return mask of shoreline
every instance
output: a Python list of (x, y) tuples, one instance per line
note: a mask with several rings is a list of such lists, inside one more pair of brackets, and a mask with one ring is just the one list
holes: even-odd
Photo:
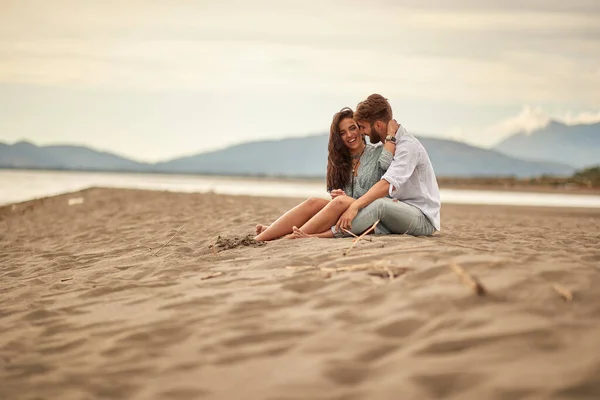
[[(91, 186), (87, 188), (33, 198), (25, 200), (7, 203), (0, 203), (0, 210), (26, 204), (37, 201), (42, 201), (56, 197), (67, 196), (73, 196), (77, 194), (92, 190), (129, 190), (153, 193), (153, 192), (160, 193), (191, 194), (199, 195), (204, 194), (216, 194), (224, 196), (248, 196), (259, 199), (265, 197), (275, 199), (294, 199), (299, 202), (305, 200), (307, 197), (295, 196), (271, 196), (248, 194), (249, 195), (238, 194), (216, 193), (212, 191), (205, 192), (199, 191), (192, 191), (162, 190), (139, 188), (126, 188), (99, 186)], [(592, 210), (596, 209), (600, 210), (600, 206), (594, 207), (555, 205), (517, 204), (474, 203), (466, 202), (442, 202), (442, 207), (453, 206), (459, 206), (476, 207), (480, 206), (499, 207), (516, 207), (537, 208), (560, 209), (573, 209)], [(495, 190), (480, 188), (482, 189), (475, 189), (463, 187), (444, 187), (448, 189), (463, 191), (486, 192), (514, 193), (533, 194), (537, 193), (544, 194), (564, 194), (583, 195), (579, 193), (568, 193), (525, 191), (495, 189)], [(587, 194), (592, 195), (592, 193)]]
[(542, 187), (537, 185), (523, 186), (511, 186), (496, 184), (498, 185), (472, 184), (445, 184), (441, 183), (438, 188), (443, 189), (469, 190), (484, 191), (497, 191), (504, 192), (527, 193), (554, 194), (594, 195), (600, 195), (600, 188), (564, 188)]
[[(554, 185), (548, 184), (527, 184), (516, 180), (497, 177), (474, 177), (470, 178), (454, 177), (438, 177), (438, 184), (440, 189), (474, 190), (481, 191), (498, 191), (532, 193), (570, 194), (585, 195), (600, 195), (600, 187), (587, 188), (571, 184), (559, 183)], [(244, 179), (252, 179), (265, 182), (288, 182), (322, 184), (325, 188), (325, 177), (302, 177), (247, 175), (233, 175), (211, 174), (132, 171), (63, 170), (31, 169), (22, 169), (0, 168), (0, 172), (4, 171), (13, 172), (63, 173), (84, 174), (94, 174), (135, 175), (148, 176), (152, 175), (170, 177), (197, 178), (207, 178), (211, 179), (222, 178), (227, 180)]]

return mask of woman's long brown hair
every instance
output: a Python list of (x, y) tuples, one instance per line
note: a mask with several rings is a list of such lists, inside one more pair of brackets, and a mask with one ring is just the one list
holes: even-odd
[(327, 184), (327, 191), (338, 189), (343, 189), (347, 184), (351, 177), (352, 165), (352, 160), (350, 152), (344, 143), (340, 135), (339, 123), (346, 118), (353, 118), (353, 111), (349, 108), (343, 108), (340, 112), (336, 113), (333, 118), (330, 129), (330, 134), (328, 146), (328, 155), (327, 174), (326, 178)]

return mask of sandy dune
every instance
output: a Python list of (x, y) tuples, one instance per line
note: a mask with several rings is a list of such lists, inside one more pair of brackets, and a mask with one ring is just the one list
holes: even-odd
[[(214, 253), (210, 246), (219, 235), (231, 241), (251, 233), (256, 222), (268, 222), (299, 200), (119, 190), (92, 189), (81, 192), (0, 208), (0, 399), (373, 399), (600, 399), (600, 210), (552, 209), (475, 206), (444, 206), (442, 219), (443, 232), (431, 238), (388, 236), (361, 242), (344, 257), (351, 239), (280, 240), (263, 246), (240, 246)], [(490, 294), (477, 297), (449, 267), (453, 261), (480, 280)], [(552, 288), (555, 283), (572, 293), (573, 301), (567, 301)], [(159, 249), (183, 227), (166, 247)]]

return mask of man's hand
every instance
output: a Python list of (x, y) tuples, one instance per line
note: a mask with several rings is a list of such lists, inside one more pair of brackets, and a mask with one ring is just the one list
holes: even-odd
[(339, 231), (342, 229), (350, 230), (352, 221), (356, 216), (358, 212), (358, 208), (357, 208), (352, 205), (350, 205), (350, 206), (341, 216), (338, 221), (336, 225), (336, 229)]
[(332, 199), (334, 199), (337, 197), (341, 196), (345, 196), (346, 195), (344, 191), (341, 189), (335, 189), (330, 192), (330, 194)]
[(393, 119), (389, 121), (387, 127), (387, 135), (395, 136), (400, 126), (395, 119)]

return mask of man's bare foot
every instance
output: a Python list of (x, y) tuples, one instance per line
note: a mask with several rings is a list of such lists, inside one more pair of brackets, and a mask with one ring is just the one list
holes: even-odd
[(293, 231), (292, 235), (297, 239), (300, 238), (307, 238), (316, 237), (313, 235), (307, 234), (300, 229), (301, 228), (293, 227)]
[(270, 225), (265, 225), (260, 224), (256, 225), (256, 235), (258, 235), (265, 231), (269, 226)]

